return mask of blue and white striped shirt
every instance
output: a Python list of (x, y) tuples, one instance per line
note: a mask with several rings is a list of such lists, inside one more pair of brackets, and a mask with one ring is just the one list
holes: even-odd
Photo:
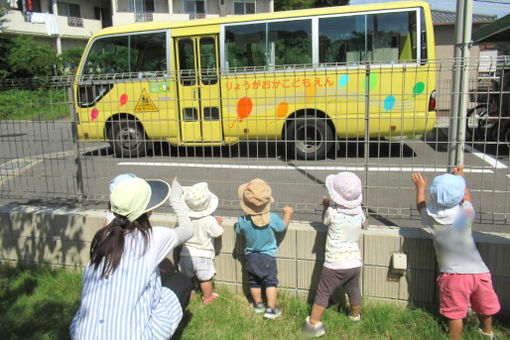
[(71, 323), (70, 330), (72, 339), (131, 339), (135, 340), (148, 339), (167, 339), (172, 336), (183, 316), (183, 311), (177, 296), (169, 289), (162, 286), (158, 264), (180, 243), (174, 230), (163, 227), (153, 227), (148, 248), (144, 254), (144, 241), (141, 233), (137, 231), (125, 237), (124, 252), (116, 271), (105, 278), (101, 278), (102, 264), (95, 271), (89, 262), (83, 273), (83, 283), (81, 305)]

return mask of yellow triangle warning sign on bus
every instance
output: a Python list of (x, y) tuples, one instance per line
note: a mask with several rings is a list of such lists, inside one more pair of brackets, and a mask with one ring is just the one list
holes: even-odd
[(135, 108), (135, 112), (158, 112), (158, 109), (151, 99), (146, 89), (144, 88), (141, 96)]

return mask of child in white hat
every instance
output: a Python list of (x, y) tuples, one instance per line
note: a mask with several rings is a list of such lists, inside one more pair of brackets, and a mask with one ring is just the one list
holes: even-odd
[[(341, 172), (335, 175), (329, 175), (326, 179), (326, 186), (330, 197), (323, 196), (323, 207), (322, 218), (324, 223), (328, 228), (325, 250), (325, 260), (311, 313), (306, 319), (302, 327), (303, 334), (308, 337), (319, 337), (326, 333), (320, 320), (328, 304), (329, 298), (337, 287), (342, 286), (348, 296), (351, 309), (350, 320), (356, 322), (360, 321), (361, 300), (360, 279), (362, 260), (358, 242), (365, 217), (361, 207), (362, 199), (362, 184), (358, 176), (350, 172)], [(334, 205), (330, 204), (330, 198)]]
[(203, 295), (202, 299), (204, 305), (211, 303), (218, 295), (213, 292), (212, 278), (216, 272), (213, 260), (215, 256), (215, 251), (212, 239), (223, 235), (222, 220), (221, 216), (214, 218), (211, 214), (215, 211), (218, 205), (218, 197), (209, 190), (207, 183), (201, 182), (189, 187), (183, 187), (183, 199), (192, 222), (194, 232), (194, 236), (186, 242), (182, 248), (180, 255), (180, 260), (178, 266), (180, 271), (190, 278), (197, 277)]
[(412, 179), (416, 187), (417, 194), (416, 199), (417, 208), (420, 213), (422, 222), (432, 233), (440, 274), (437, 280), (440, 300), (440, 314), (449, 319), (449, 333), (450, 339), (460, 339), (463, 326), (463, 320), (466, 316), (470, 305), (478, 315), (480, 326), (479, 332), (491, 340), (495, 337), (492, 331), (492, 316), (499, 311), (500, 305), (496, 294), (493, 288), (490, 272), (480, 255), (473, 240), (471, 228), (475, 213), (470, 193), (466, 185), (463, 175), (463, 165), (454, 168), (453, 174), (445, 174), (435, 177), (430, 188), (431, 199), (427, 205), (425, 198), (427, 179), (419, 173), (413, 174)]

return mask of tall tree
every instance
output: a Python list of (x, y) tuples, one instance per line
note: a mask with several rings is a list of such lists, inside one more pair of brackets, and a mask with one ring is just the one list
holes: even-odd
[(349, 5), (349, 0), (274, 0), (274, 11), (284, 11), (289, 10), (304, 9), (320, 7), (337, 6)]

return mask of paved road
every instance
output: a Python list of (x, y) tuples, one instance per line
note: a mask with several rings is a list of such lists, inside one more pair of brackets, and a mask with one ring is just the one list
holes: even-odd
[[(128, 159), (115, 158), (106, 143), (80, 143), (80, 164), (83, 177), (82, 185), (88, 207), (104, 207), (107, 199), (108, 181), (118, 173), (131, 172), (146, 178), (165, 178), (169, 180), (176, 175), (185, 186), (200, 181), (208, 181), (210, 188), (221, 198), (219, 213), (236, 217), (240, 212), (236, 195), (238, 185), (256, 177), (265, 178), (272, 186), (276, 203), (273, 209), (281, 210), (285, 204), (294, 205), (297, 220), (318, 220), (321, 197), (325, 194), (324, 179), (328, 174), (346, 170), (356, 172), (365, 184), (364, 201), (371, 215), (370, 224), (387, 224), (413, 226), (419, 225), (414, 207), (414, 190), (410, 178), (413, 171), (420, 171), (430, 178), (447, 170), (447, 146), (441, 137), (430, 135), (427, 140), (399, 140), (372, 142), (368, 145), (368, 154), (365, 158), (365, 144), (355, 142), (339, 142), (337, 150), (324, 160), (314, 161), (285, 160), (285, 143), (244, 142), (235, 147), (172, 148), (165, 144), (158, 144), (148, 157)], [(2, 202), (10, 201), (40, 203), (56, 198), (54, 202), (61, 204), (63, 198), (75, 198), (78, 188), (75, 179), (77, 168), (75, 162), (70, 124), (66, 122), (47, 123), (21, 122), (0, 123), (0, 173)], [(483, 230), (510, 231), (510, 225), (504, 223), (510, 217), (510, 177), (508, 167), (508, 149), (494, 145), (483, 145), (473, 144), (465, 155), (466, 177), (472, 191), (481, 224), (477, 224), (476, 229)]]

